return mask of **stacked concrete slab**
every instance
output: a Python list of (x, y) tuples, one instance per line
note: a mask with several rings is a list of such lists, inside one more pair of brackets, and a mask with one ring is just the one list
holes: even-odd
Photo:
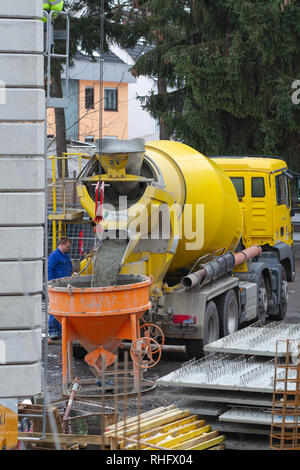
[(0, 397), (33, 396), (41, 391), (41, 295), (43, 284), (43, 239), (45, 216), (45, 179), (44, 138), (45, 99), (44, 92), (43, 45), (42, 0), (1, 0), (0, 5)]
[[(291, 323), (287, 321), (269, 322), (266, 326), (258, 322), (212, 343), (203, 347), (207, 355), (201, 359), (189, 361), (178, 369), (157, 380), (158, 386), (174, 388), (179, 399), (187, 400), (186, 406), (194, 413), (200, 414), (212, 427), (226, 434), (226, 449), (245, 450), (270, 450), (270, 428), (272, 420), (272, 401), (274, 388), (275, 354), (278, 358), (286, 356), (286, 339), (290, 340), (290, 352), (293, 358), (297, 359), (300, 330), (299, 323)], [(289, 371), (289, 379), (296, 379), (296, 371)], [(283, 389), (283, 384), (279, 382), (275, 387), (278, 392)], [(277, 378), (284, 378), (285, 371), (277, 372)], [(291, 391), (295, 390), (295, 383), (291, 383), (287, 389)]]

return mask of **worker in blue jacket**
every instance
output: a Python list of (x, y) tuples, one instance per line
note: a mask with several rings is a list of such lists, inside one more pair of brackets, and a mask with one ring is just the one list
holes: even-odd
[[(51, 253), (48, 259), (48, 281), (55, 279), (71, 276), (73, 271), (72, 263), (70, 257), (69, 253), (71, 248), (71, 240), (67, 237), (62, 237), (59, 241), (58, 248)], [(57, 339), (61, 338), (61, 324), (55, 319), (53, 315), (49, 314), (48, 329), (49, 339)]]

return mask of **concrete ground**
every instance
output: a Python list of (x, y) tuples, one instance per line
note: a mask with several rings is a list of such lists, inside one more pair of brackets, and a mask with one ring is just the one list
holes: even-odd
[[(48, 366), (48, 384), (47, 389), (49, 401), (57, 400), (61, 397), (62, 389), (61, 345), (59, 344), (49, 345)], [(186, 355), (175, 353), (163, 353), (160, 363), (145, 374), (145, 378), (154, 380), (167, 374), (178, 368), (181, 364), (187, 360)], [(179, 400), (172, 390), (165, 391), (157, 388), (150, 392), (142, 395), (141, 404), (141, 411), (144, 412), (157, 407), (164, 405), (166, 406)], [(287, 320), (300, 321), (300, 259), (296, 259), (296, 280), (289, 284), (289, 295)], [(75, 370), (75, 374), (82, 378), (93, 377), (93, 374), (85, 362), (76, 360), (74, 366)], [(132, 416), (137, 414), (138, 404), (137, 398), (129, 398), (126, 405), (128, 415)], [(121, 415), (124, 405), (121, 399), (118, 406)], [(114, 406), (114, 401), (106, 399), (107, 406)], [(99, 391), (99, 399), (101, 399), (101, 395)]]

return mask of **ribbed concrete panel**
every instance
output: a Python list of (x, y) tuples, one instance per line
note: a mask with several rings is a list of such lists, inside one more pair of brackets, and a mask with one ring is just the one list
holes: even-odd
[(44, 189), (45, 183), (45, 178), (44, 174), (45, 170), (45, 165), (44, 158), (33, 157), (23, 158), (5, 157), (7, 158), (0, 158), (0, 187), (2, 191), (9, 190), (14, 190), (18, 191), (27, 190), (40, 190)]
[(0, 260), (41, 259), (44, 253), (43, 240), (43, 227), (15, 227), (13, 230), (9, 227), (0, 227)]
[(32, 330), (20, 331), (17, 330), (9, 331), (0, 330), (0, 366), (4, 364), (31, 363), (39, 361), (41, 357), (41, 335), (42, 333), (40, 327)]
[(42, 16), (43, 3), (42, 0), (1, 0), (0, 5), (0, 17), (6, 17), (27, 18), (41, 18)]
[(36, 225), (40, 225), (44, 223), (45, 215), (44, 203), (45, 203), (45, 193), (0, 193), (0, 226)]
[(0, 52), (5, 52), (36, 53), (43, 53), (43, 43), (40, 39), (43, 33), (43, 23), (41, 20), (37, 20), (5, 19), (0, 19)]
[(41, 363), (34, 363), (34, 364), (24, 365), (5, 365), (0, 367), (0, 396), (3, 397), (32, 396), (41, 392)]
[(45, 93), (43, 90), (35, 89), (11, 89), (7, 88), (5, 91), (5, 103), (1, 104), (0, 109), (0, 121), (44, 121), (45, 117)]
[(2, 156), (10, 155), (14, 156), (39, 155), (43, 155), (44, 151), (44, 124), (20, 124), (22, 123), (12, 124), (0, 123), (0, 131), (1, 153)]
[(41, 55), (19, 54), (0, 54), (0, 80), (6, 84), (6, 87), (44, 87), (44, 57)]
[(41, 324), (41, 319), (42, 299), (40, 294), (35, 295), (15, 296), (0, 296), (0, 329), (24, 329), (35, 328)]
[(31, 261), (17, 262), (0, 262), (0, 295), (5, 294), (14, 294), (37, 293), (42, 291), (42, 273), (43, 265), (42, 261)]
[[(246, 354), (258, 356), (268, 356), (275, 357), (277, 352), (277, 357), (286, 355), (286, 340), (290, 340), (290, 352), (292, 353), (295, 348), (297, 351), (297, 345), (300, 339), (300, 324), (290, 323), (286, 321), (274, 322), (264, 325), (259, 322), (235, 332), (230, 335), (204, 346), (204, 350), (210, 352), (220, 352), (230, 354)], [(278, 346), (276, 341), (279, 341)]]

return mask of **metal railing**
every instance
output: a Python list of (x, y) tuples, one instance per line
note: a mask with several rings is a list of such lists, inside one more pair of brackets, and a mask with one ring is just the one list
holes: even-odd
[[(57, 246), (57, 238), (67, 235), (67, 231), (66, 222), (71, 223), (72, 219), (77, 220), (83, 217), (83, 211), (74, 210), (74, 208), (70, 209), (66, 202), (66, 186), (69, 184), (76, 184), (76, 178), (66, 178), (66, 161), (72, 159), (78, 159), (79, 169), (79, 175), (82, 170), (82, 159), (91, 159), (90, 155), (82, 153), (66, 153), (63, 153), (61, 157), (60, 156), (52, 155), (48, 157), (52, 164), (52, 183), (48, 186), (52, 187), (52, 213), (48, 214), (48, 220), (52, 220), (52, 249), (55, 250)], [(62, 161), (62, 177), (58, 182), (56, 175), (56, 161)], [(62, 203), (61, 208), (58, 212), (57, 195), (57, 189), (61, 187), (62, 195)]]

